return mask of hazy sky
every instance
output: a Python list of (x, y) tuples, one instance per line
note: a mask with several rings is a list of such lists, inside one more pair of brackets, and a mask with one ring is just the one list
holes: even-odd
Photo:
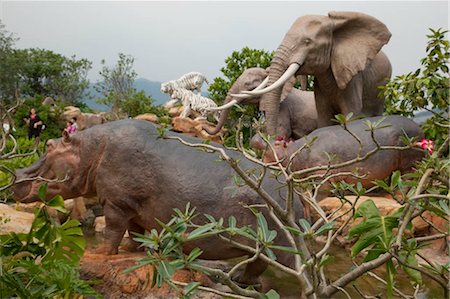
[(20, 39), (15, 45), (20, 48), (36, 47), (48, 49), (68, 56), (75, 55), (79, 58), (86, 58), (94, 63), (89, 75), (90, 80), (96, 81), (99, 77), (100, 61), (106, 58), (107, 64), (112, 65), (116, 62), (119, 52), (132, 55), (135, 59), (135, 69), (139, 76), (155, 81), (165, 81), (177, 78), (188, 71), (198, 71), (204, 73), (210, 79), (221, 75), (220, 68), (224, 66), (224, 60), (235, 50), (239, 50), (246, 46), (258, 49), (275, 50), (292, 23), (300, 16), (307, 14), (326, 14), (333, 10), (356, 11), (367, 13), (384, 22), (393, 34), (390, 42), (383, 48), (392, 62), (394, 75), (405, 73), (419, 68), (419, 61), (425, 54), (427, 28), (448, 28), (448, 1), (352, 1), (322, 1), (262, 2), (258, 1), (244, 2), (96, 2), (81, 1), (75, 2), (10, 1), (0, 0), (0, 17), (7, 30), (16, 34)]

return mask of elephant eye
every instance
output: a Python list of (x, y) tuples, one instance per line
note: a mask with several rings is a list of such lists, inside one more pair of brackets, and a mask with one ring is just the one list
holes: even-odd
[(311, 43), (313, 41), (309, 38), (305, 38), (303, 41), (303, 43), (307, 45)]

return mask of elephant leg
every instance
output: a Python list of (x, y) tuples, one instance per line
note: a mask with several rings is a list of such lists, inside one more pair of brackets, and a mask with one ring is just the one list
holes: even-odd
[(336, 124), (332, 122), (333, 117), (334, 119), (335, 111), (329, 99), (318, 89), (314, 91), (315, 97), (315, 102), (317, 113), (317, 124), (318, 128), (329, 126), (334, 124)]
[(266, 270), (268, 265), (266, 263), (259, 259), (257, 259), (257, 260), (248, 264), (247, 265), (243, 273), (236, 278), (236, 281), (239, 283), (247, 286), (252, 285), (256, 285), (260, 284), (259, 276)]
[(143, 248), (144, 247), (140, 248), (138, 247), (142, 244), (134, 240), (135, 236), (134, 233), (143, 234), (145, 233), (145, 229), (143, 228), (135, 222), (134, 223), (133, 219), (128, 222), (128, 233), (129, 235), (128, 240), (126, 245), (122, 247), (124, 249), (131, 252), (141, 251), (145, 249)]
[(340, 113), (346, 115), (351, 112), (355, 116), (359, 116), (363, 114), (362, 96), (363, 94), (363, 82), (362, 75), (358, 74), (349, 83), (346, 88), (343, 97), (340, 97), (341, 101), (338, 104)]

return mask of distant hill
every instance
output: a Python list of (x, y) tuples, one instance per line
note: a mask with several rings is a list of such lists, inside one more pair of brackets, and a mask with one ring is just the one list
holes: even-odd
[[(146, 93), (146, 95), (150, 96), (155, 100), (154, 105), (159, 105), (163, 104), (169, 100), (169, 96), (165, 94), (161, 93), (160, 88), (161, 82), (153, 81), (148, 80), (144, 78), (139, 78), (134, 81), (134, 86), (138, 92), (142, 90)], [(100, 98), (100, 94), (94, 89), (95, 83), (91, 83), (88, 88), (89, 97), (86, 98), (82, 101), (85, 103), (91, 108), (97, 111), (103, 111), (110, 110), (108, 106), (97, 103), (97, 99)]]

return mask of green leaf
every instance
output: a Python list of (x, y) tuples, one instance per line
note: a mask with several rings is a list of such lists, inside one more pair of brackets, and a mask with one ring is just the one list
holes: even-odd
[(231, 228), (235, 228), (236, 226), (236, 218), (234, 216), (230, 216), (228, 220), (228, 226)]
[(315, 233), (314, 235), (317, 236), (321, 235), (327, 232), (332, 230), (334, 226), (335, 222), (336, 221), (331, 221), (333, 222), (329, 222), (320, 227)]
[(277, 258), (273, 251), (269, 248), (265, 248), (264, 251), (266, 254), (270, 259), (275, 261)]
[(366, 260), (369, 258), (373, 259), (377, 257), (381, 254), (387, 251), (394, 236), (392, 230), (398, 227), (399, 218), (403, 210), (402, 208), (391, 214), (386, 216), (381, 216), (379, 211), (372, 200), (369, 199), (362, 203), (358, 208), (355, 214), (355, 218), (364, 217), (363, 221), (353, 227), (349, 231), (348, 238), (358, 237), (358, 239), (352, 247), (351, 251), (353, 257), (363, 250), (373, 245), (376, 250), (366, 256)]
[(53, 208), (62, 213), (68, 213), (67, 209), (64, 206), (64, 199), (59, 195), (56, 196), (46, 203), (46, 205)]
[(303, 229), (305, 233), (306, 233), (310, 232), (311, 228), (310, 224), (307, 220), (302, 218), (303, 219), (299, 219), (299, 224)]
[(269, 248), (271, 249), (278, 250), (289, 253), (294, 254), (302, 254), (301, 252), (292, 247), (281, 246), (277, 245), (270, 245)]
[(38, 196), (41, 200), (45, 202), (46, 198), (47, 188), (48, 190), (48, 185), (46, 183), (42, 184), (39, 188), (38, 192)]
[(202, 250), (201, 250), (197, 247), (193, 249), (189, 254), (187, 258), (187, 261), (190, 263), (197, 259), (203, 252)]
[(268, 299), (280, 299), (280, 295), (274, 290), (272, 288), (269, 292), (265, 293), (265, 298)]
[(184, 287), (183, 294), (186, 296), (190, 295), (202, 284), (198, 282), (190, 282)]
[(203, 234), (211, 230), (216, 227), (216, 223), (208, 223), (208, 224), (201, 226), (190, 232), (187, 238), (186, 237), (186, 241), (190, 241), (201, 238)]

